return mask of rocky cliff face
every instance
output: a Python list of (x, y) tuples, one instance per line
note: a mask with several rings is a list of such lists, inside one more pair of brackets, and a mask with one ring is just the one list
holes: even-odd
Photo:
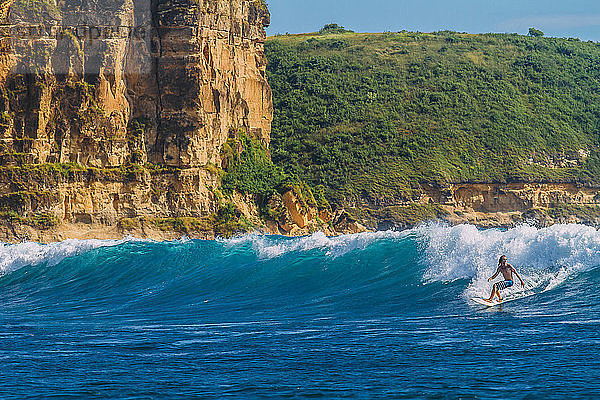
[(424, 200), (437, 202), (443, 206), (448, 213), (447, 219), (453, 222), (465, 222), (492, 227), (497, 226), (506, 227), (525, 222), (531, 222), (541, 225), (549, 225), (555, 223), (584, 223), (594, 225), (600, 225), (600, 189), (567, 183), (513, 183), (509, 184), (457, 184), (441, 190), (430, 187), (424, 187), (426, 193)]
[(600, 226), (600, 188), (590, 187), (568, 183), (463, 183), (448, 185), (444, 187), (422, 184), (420, 197), (410, 204), (386, 207), (374, 212), (362, 213), (363, 222), (369, 226), (381, 228), (402, 228), (414, 225), (426, 220), (443, 220), (454, 224), (469, 223), (484, 227), (510, 227), (520, 223), (531, 223), (542, 226), (558, 223), (582, 223)]
[(166, 218), (183, 217), (205, 219), (219, 211), (218, 170), (222, 162), (220, 150), (228, 138), (242, 129), (268, 145), (272, 115), (271, 92), (265, 77), (266, 60), (263, 51), (264, 29), (269, 23), (269, 14), (261, 0), (29, 0), (0, 0), (0, 126), (0, 210), (26, 222), (43, 214), (62, 222), (113, 226), (124, 218)]
[[(2, 136), (4, 163), (13, 161), (11, 154), (21, 154), (28, 163), (73, 162), (100, 167), (117, 166), (129, 162), (147, 161), (178, 167), (196, 167), (220, 162), (218, 150), (233, 130), (243, 128), (268, 142), (272, 112), (271, 92), (265, 78), (266, 60), (263, 53), (264, 28), (269, 22), (269, 15), (257, 2), (245, 0), (164, 0), (157, 1), (123, 0), (95, 1), (63, 0), (55, 4), (52, 0), (4, 0), (0, 8), (5, 9), (1, 73), (3, 125)], [(35, 13), (29, 9), (33, 3), (42, 10)]]

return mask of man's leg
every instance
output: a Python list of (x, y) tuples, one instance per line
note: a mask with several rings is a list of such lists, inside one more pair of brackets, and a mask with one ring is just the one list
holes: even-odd
[(487, 301), (492, 302), (494, 297), (497, 293), (497, 288), (495, 284), (494, 283), (490, 297), (487, 300)]

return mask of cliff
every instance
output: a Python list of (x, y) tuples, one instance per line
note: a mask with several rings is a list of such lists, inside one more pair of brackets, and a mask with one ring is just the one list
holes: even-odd
[(378, 208), (351, 208), (352, 212), (359, 216), (361, 222), (374, 229), (400, 229), (413, 226), (427, 220), (441, 220), (454, 224), (467, 223), (486, 228), (508, 228), (524, 222), (541, 226), (547, 226), (557, 223), (581, 223), (600, 227), (600, 188), (568, 183), (464, 183), (441, 186), (429, 184), (423, 184), (415, 200), (401, 204), (382, 206)]
[(22, 238), (52, 240), (75, 236), (114, 236), (129, 230), (144, 234), (144, 227), (156, 231), (155, 236), (181, 235), (180, 222), (185, 219), (205, 235), (214, 235), (212, 227), (223, 219), (223, 202), (214, 192), (220, 186), (221, 150), (227, 139), (245, 131), (268, 146), (273, 109), (271, 91), (265, 77), (266, 60), (262, 46), (270, 16), (262, 0), (118, 0), (81, 2), (77, 0), (1, 0), (0, 5), (0, 206), (3, 224), (2, 236), (7, 241)]

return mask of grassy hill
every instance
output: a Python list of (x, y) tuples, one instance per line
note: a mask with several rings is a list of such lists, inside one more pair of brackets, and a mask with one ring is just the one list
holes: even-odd
[(500, 34), (471, 35), (451, 32), (423, 33), (400, 32), (377, 34), (348, 33), (289, 35), (270, 38), (266, 44), (268, 79), (273, 90), (275, 110), (271, 149), (273, 162), (308, 181), (313, 186), (324, 184), (326, 197), (335, 205), (386, 206), (409, 200), (419, 192), (419, 183), (426, 182), (441, 185), (454, 182), (576, 182), (593, 185), (600, 184), (600, 44), (575, 40)]

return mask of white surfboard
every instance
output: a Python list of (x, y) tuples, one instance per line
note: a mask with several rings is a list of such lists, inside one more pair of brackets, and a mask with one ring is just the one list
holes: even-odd
[(506, 298), (501, 301), (496, 300), (490, 301), (486, 299), (476, 297), (471, 299), (473, 300), (473, 301), (479, 304), (489, 307), (500, 305), (509, 301), (515, 300), (519, 298), (520, 297), (515, 297), (506, 299)]
[(489, 301), (486, 299), (475, 297), (476, 298), (472, 298), (471, 300), (479, 304), (490, 307), (493, 306), (497, 305), (502, 304), (502, 303), (495, 300), (491, 301)]
[(473, 301), (479, 304), (489, 307), (500, 305), (511, 301), (526, 298), (534, 295), (537, 293), (531, 292), (527, 293), (514, 295), (516, 296), (505, 297), (502, 301), (494, 300), (490, 302), (486, 299), (478, 297), (475, 297), (471, 299)]

